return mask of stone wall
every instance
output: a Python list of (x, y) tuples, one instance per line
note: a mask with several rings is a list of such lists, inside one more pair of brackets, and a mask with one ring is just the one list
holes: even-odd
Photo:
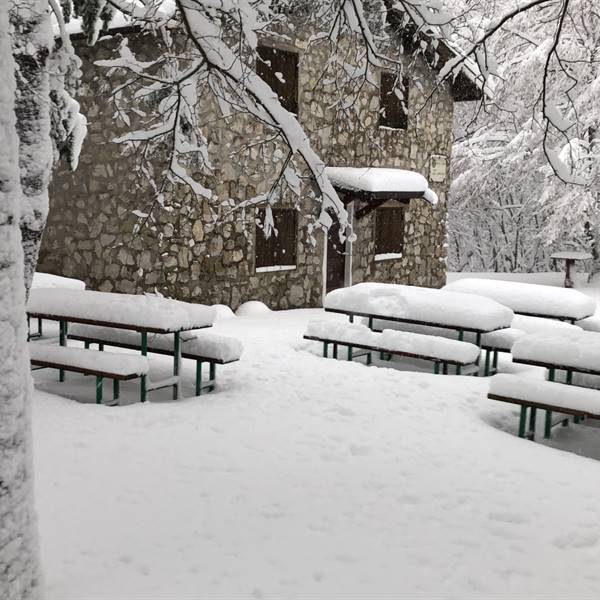
[[(181, 188), (166, 190), (166, 209), (155, 211), (156, 221), (134, 233), (137, 220), (133, 210), (144, 210), (153, 195), (135, 174), (135, 159), (112, 141), (120, 131), (108, 100), (109, 89), (102, 69), (93, 65), (93, 61), (111, 56), (117, 41), (107, 39), (93, 47), (79, 46), (84, 75), (80, 101), (90, 123), (77, 172), (58, 171), (51, 186), (51, 210), (40, 258), (40, 270), (83, 279), (91, 289), (126, 292), (158, 291), (171, 297), (208, 303), (225, 303), (235, 309), (242, 301), (257, 299), (276, 309), (320, 305), (322, 298), (324, 233), (309, 231), (321, 208), (311, 197), (309, 182), (299, 202), (287, 194), (281, 201), (283, 206), (299, 205), (296, 269), (289, 271), (257, 273), (254, 266), (255, 209), (233, 210), (233, 203), (269, 190), (277, 167), (275, 143), (247, 148), (249, 142), (263, 138), (263, 126), (247, 117), (222, 118), (210, 101), (200, 108), (206, 121), (216, 122), (209, 133), (215, 175), (205, 182), (222, 199), (233, 198), (232, 208), (221, 206), (217, 222), (207, 200), (199, 201)], [(409, 130), (390, 130), (377, 127), (378, 89), (364, 85), (352, 108), (343, 118), (327, 109), (340, 90), (317, 81), (324, 65), (325, 48), (307, 44), (300, 34), (291, 47), (300, 52), (299, 118), (313, 144), (326, 163), (333, 166), (384, 166), (416, 170), (428, 178), (431, 155), (450, 156), (453, 102), (446, 91), (436, 92), (431, 103), (417, 114), (433, 84), (433, 73), (418, 63), (411, 71)], [(353, 282), (372, 280), (439, 286), (444, 283), (445, 196), (449, 183), (448, 179), (432, 185), (442, 200), (435, 210), (422, 200), (412, 200), (407, 211), (404, 254), (401, 260), (374, 262), (373, 213), (355, 223), (356, 240), (353, 245)], [(131, 34), (133, 50), (152, 46), (150, 39)]]

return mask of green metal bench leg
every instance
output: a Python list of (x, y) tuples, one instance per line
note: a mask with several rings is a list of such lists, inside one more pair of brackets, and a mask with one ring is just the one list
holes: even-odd
[(435, 375), (439, 374), (439, 362), (435, 361), (437, 362), (434, 362), (434, 369), (433, 371)]
[(496, 371), (497, 373), (498, 361), (498, 351), (497, 349), (493, 351), (493, 356), (492, 367), (495, 373)]
[(323, 345), (323, 357), (327, 358), (328, 356), (328, 350), (329, 344), (328, 342), (324, 342)]
[(210, 380), (212, 383), (211, 387), (211, 391), (214, 390), (215, 386), (216, 376), (216, 363), (209, 363), (209, 376)]
[(370, 351), (367, 355), (366, 363), (367, 365), (371, 365), (372, 363), (372, 355)]
[(482, 336), (481, 332), (478, 332), (476, 335), (476, 345), (481, 348), (481, 342)]
[(552, 421), (552, 411), (547, 410), (545, 414), (544, 436), (545, 439), (550, 439), (551, 435)]
[(536, 413), (537, 411), (535, 407), (531, 407), (530, 411), (529, 426), (529, 438), (533, 441), (535, 440), (536, 418)]
[(114, 379), (113, 382), (113, 400), (118, 401), (120, 396), (120, 383), (118, 379)]
[(368, 320), (368, 325), (369, 329), (373, 330), (373, 317), (369, 317)]
[(443, 374), (446, 375), (448, 374), (448, 364), (445, 362), (442, 363), (443, 367)]
[(484, 376), (489, 376), (490, 372), (490, 370), (491, 350), (487, 349), (485, 352), (485, 359)]
[(354, 316), (355, 315), (351, 314), (349, 316), (349, 322), (352, 323), (354, 322)]
[(85, 349), (89, 349), (90, 347), (90, 343), (89, 341), (85, 341), (84, 343), (84, 347)]
[(38, 333), (40, 337), (42, 336), (43, 332), (42, 318), (39, 318), (38, 316)]
[(459, 375), (461, 374), (461, 367), (460, 365), (456, 365), (456, 374)]
[(196, 362), (196, 394), (197, 396), (201, 395), (202, 391), (202, 362), (198, 359)]
[(336, 359), (338, 358), (338, 345), (339, 344), (335, 343), (333, 345), (333, 358)]
[[(67, 334), (67, 322), (60, 320), (59, 323), (59, 344), (62, 346), (66, 346)], [(65, 371), (61, 369), (59, 371), (59, 381), (64, 383), (65, 379)]]
[[(175, 331), (174, 336), (174, 352), (173, 373), (174, 377), (179, 377), (180, 367), (180, 333)], [(173, 398), (174, 400), (179, 398), (180, 381), (178, 380), (173, 386)]]
[(96, 376), (96, 404), (102, 404), (103, 379), (101, 376)]
[[(545, 430), (544, 437), (548, 440), (551, 436), (551, 429), (552, 411), (547, 410), (545, 417)], [(550, 368), (548, 372), (548, 377), (549, 381), (555, 381), (555, 368)]]
[[(147, 384), (146, 375), (142, 375), (141, 380), (140, 386), (140, 390), (141, 402), (146, 402), (147, 389), (146, 391)], [(142, 356), (147, 356), (148, 348), (147, 332), (141, 332), (141, 352)]]
[(519, 427), (518, 434), (520, 438), (524, 438), (525, 436), (526, 423), (527, 411), (527, 407), (525, 406), (521, 406), (520, 412)]
[(352, 346), (348, 346), (347, 353), (347, 359), (348, 361), (352, 361), (353, 355), (353, 348)]
[(464, 332), (463, 330), (459, 330), (458, 333), (458, 339), (459, 341), (463, 341), (464, 336)]
[(104, 351), (104, 343), (99, 343), (98, 345), (99, 351)]

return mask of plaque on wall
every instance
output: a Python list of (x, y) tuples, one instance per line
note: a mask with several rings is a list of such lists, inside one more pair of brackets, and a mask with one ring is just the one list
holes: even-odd
[(447, 171), (447, 157), (444, 155), (431, 155), (430, 159), (430, 163), (429, 180), (435, 182), (440, 183), (446, 181)]

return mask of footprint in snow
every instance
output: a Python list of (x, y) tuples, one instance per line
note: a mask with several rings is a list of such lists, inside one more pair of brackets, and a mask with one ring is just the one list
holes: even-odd
[(573, 548), (586, 548), (598, 545), (599, 541), (599, 535), (592, 533), (586, 533), (570, 532), (558, 537), (553, 540), (553, 544), (560, 549)]

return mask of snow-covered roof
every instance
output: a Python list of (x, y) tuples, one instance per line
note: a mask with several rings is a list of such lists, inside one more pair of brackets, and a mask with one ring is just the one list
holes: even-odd
[(422, 197), (435, 206), (438, 201), (437, 194), (429, 188), (427, 180), (417, 172), (391, 168), (365, 167), (327, 167), (325, 171), (335, 189), (362, 192), (381, 198), (388, 196), (392, 198), (417, 198)]

